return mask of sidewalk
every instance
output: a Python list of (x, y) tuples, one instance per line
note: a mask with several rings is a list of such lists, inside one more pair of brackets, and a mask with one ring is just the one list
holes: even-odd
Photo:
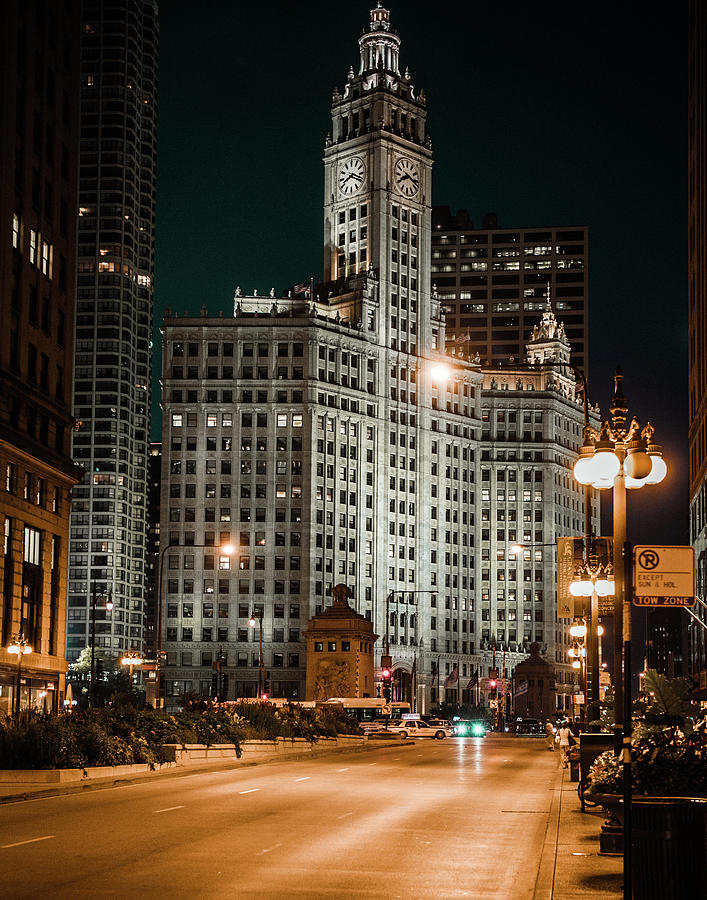
[(547, 837), (540, 864), (534, 900), (580, 900), (584, 898), (595, 898), (603, 900), (621, 900), (623, 893), (622, 857), (599, 855), (599, 838), (601, 826), (606, 817), (601, 808), (588, 809), (582, 814), (577, 791), (577, 782), (570, 782), (568, 770), (559, 768), (556, 790), (553, 798)]

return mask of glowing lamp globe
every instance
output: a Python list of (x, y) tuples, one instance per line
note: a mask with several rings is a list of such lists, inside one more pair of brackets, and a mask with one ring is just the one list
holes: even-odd
[(595, 451), (594, 462), (594, 473), (596, 481), (600, 481), (613, 480), (620, 470), (620, 461), (612, 449), (606, 449), (602, 448)]
[(648, 481), (647, 477), (640, 478), (636, 478), (626, 475), (625, 478), (625, 486), (627, 490), (634, 490), (642, 488)]
[(643, 479), (648, 476), (651, 470), (651, 459), (647, 452), (642, 448), (639, 442), (632, 442), (627, 447), (628, 453), (624, 463), (624, 470), (626, 475), (634, 479)]
[(578, 597), (583, 596), (582, 589), (582, 581), (572, 581), (569, 586), (569, 591), (572, 596)]
[(591, 484), (596, 489), (600, 490), (613, 488), (614, 484), (613, 478), (603, 479), (604, 478), (599, 478)]
[(575, 480), (584, 485), (590, 484), (595, 480), (594, 467), (594, 456), (586, 456), (582, 455), (576, 462), (573, 470)]
[(614, 594), (614, 582), (607, 579), (598, 579), (595, 584), (595, 588), (598, 596), (608, 596)]
[(569, 630), (570, 635), (575, 638), (585, 638), (587, 630), (586, 625), (581, 623), (576, 623), (571, 626)]
[(655, 454), (650, 455), (652, 465), (651, 470), (645, 481), (650, 484), (658, 484), (664, 479), (667, 473), (667, 466), (662, 456)]

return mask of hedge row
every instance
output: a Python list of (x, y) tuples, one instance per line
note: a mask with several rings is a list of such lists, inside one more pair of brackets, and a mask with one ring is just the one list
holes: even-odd
[(338, 733), (359, 733), (356, 721), (329, 710), (287, 706), (278, 710), (268, 704), (241, 703), (226, 708), (212, 707), (201, 710), (188, 710), (170, 715), (151, 709), (136, 710), (130, 707), (81, 710), (46, 716), (36, 711), (23, 711), (17, 720), (7, 718), (0, 722), (0, 769), (36, 769), (77, 768), (145, 763), (152, 767), (168, 759), (163, 744), (201, 744), (234, 743), (239, 757), (241, 743), (246, 740), (303, 737), (313, 742), (324, 736), (334, 736)]

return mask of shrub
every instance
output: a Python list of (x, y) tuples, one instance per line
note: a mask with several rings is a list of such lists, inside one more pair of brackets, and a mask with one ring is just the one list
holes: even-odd
[(234, 743), (239, 757), (242, 743), (246, 739), (305, 738), (314, 743), (321, 735), (334, 736), (338, 733), (360, 733), (358, 722), (334, 709), (319, 709), (290, 705), (277, 709), (268, 703), (241, 703), (222, 707), (200, 704), (173, 715), (151, 709), (137, 709), (133, 704), (44, 715), (36, 711), (24, 711), (17, 720), (6, 718), (0, 721), (0, 769), (76, 768), (144, 763), (153, 766), (167, 759), (165, 744), (201, 743), (208, 746), (221, 743)]
[[(653, 796), (684, 796), (707, 797), (707, 720), (702, 720), (688, 736), (676, 727), (666, 728), (661, 731), (645, 731), (634, 736), (632, 743), (632, 793)], [(623, 769), (621, 761), (609, 750), (597, 757), (589, 773), (588, 792), (593, 793), (621, 793), (623, 789)]]

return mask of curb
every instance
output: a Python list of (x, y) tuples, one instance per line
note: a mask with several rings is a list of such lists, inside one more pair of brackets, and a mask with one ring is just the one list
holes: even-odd
[(552, 900), (554, 893), (555, 872), (557, 857), (557, 848), (562, 808), (562, 789), (564, 781), (564, 769), (558, 768), (552, 790), (552, 798), (546, 831), (541, 852), (533, 895), (533, 900)]

